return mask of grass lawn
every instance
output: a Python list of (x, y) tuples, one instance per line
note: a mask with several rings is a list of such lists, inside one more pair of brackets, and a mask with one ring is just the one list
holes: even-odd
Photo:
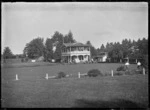
[[(148, 75), (136, 75), (116, 76), (112, 77), (110, 76), (100, 77), (100, 76), (93, 78), (86, 77), (78, 79), (77, 74), (79, 72), (83, 73), (87, 72), (91, 69), (98, 69), (103, 72), (109, 72), (112, 70), (116, 70), (116, 68), (124, 64), (114, 64), (101, 63), (97, 64), (87, 64), (65, 65), (56, 65), (42, 64), (40, 67), (38, 64), (35, 66), (9, 66), (6, 68), (3, 64), (1, 77), (1, 91), (2, 100), (1, 98), (2, 107), (11, 108), (15, 107), (28, 108), (35, 108), (66, 107), (97, 107), (104, 108), (102, 107), (110, 108), (114, 107), (114, 108), (118, 107), (125, 108), (143, 108), (148, 107)], [(46, 73), (50, 75), (57, 75), (58, 71), (62, 71), (68, 74), (73, 74), (73, 76), (69, 78), (55, 79), (49, 79), (47, 80), (44, 78)], [(130, 65), (130, 69), (135, 69), (137, 65)], [(15, 75), (18, 74), (19, 80), (15, 82)], [(31, 64), (24, 64), (27, 65), (33, 65)]]

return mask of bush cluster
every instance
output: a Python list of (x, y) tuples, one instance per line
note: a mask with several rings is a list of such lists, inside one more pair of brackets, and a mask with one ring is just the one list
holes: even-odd
[(118, 71), (126, 71), (126, 70), (125, 66), (121, 66), (116, 69)]
[(99, 75), (103, 76), (102, 75), (101, 71), (97, 70), (99, 69), (91, 69), (93, 70), (89, 70), (87, 74), (88, 74), (89, 77), (95, 77)]
[(66, 77), (66, 74), (64, 72), (60, 72), (59, 71), (58, 76), (57, 78), (61, 78)]
[[(142, 70), (137, 70), (139, 71), (135, 70), (132, 70), (128, 71), (130, 70), (126, 71), (124, 66), (121, 66), (117, 68), (117, 72), (114, 73), (114, 75), (119, 75), (117, 76), (124, 75), (130, 75), (139, 74), (143, 74)], [(103, 73), (99, 70), (97, 69), (92, 69), (88, 71), (87, 75), (90, 77), (97, 77), (98, 75), (103, 76), (110, 76), (111, 74), (107, 72), (105, 74), (101, 74)], [(59, 72), (57, 78), (62, 78), (66, 77), (66, 74), (63, 72)], [(147, 70), (146, 73), (147, 75)]]

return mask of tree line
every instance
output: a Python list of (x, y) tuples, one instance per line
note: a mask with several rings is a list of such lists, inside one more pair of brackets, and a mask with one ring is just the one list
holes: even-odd
[(121, 43), (117, 42), (113, 42), (115, 43), (111, 42), (106, 44), (106, 46), (105, 46), (102, 44), (100, 48), (97, 49), (97, 52), (102, 52), (100, 51), (107, 52), (108, 52), (109, 59), (110, 58), (115, 62), (116, 62), (121, 59), (125, 58), (136, 59), (144, 59), (146, 55), (147, 57), (148, 53), (148, 39), (144, 38), (142, 39), (138, 39), (136, 42), (135, 40), (131, 41), (131, 39), (123, 39)]
[[(73, 35), (71, 31), (68, 32), (68, 34), (64, 35), (57, 31), (50, 37), (52, 38), (47, 38), (45, 42), (44, 43), (44, 39), (39, 37), (32, 40), (24, 46), (23, 53), (22, 55), (18, 55), (18, 57), (24, 58), (28, 57), (27, 58), (33, 59), (42, 56), (44, 57), (44, 61), (50, 61), (51, 59), (60, 60), (61, 58), (61, 48), (64, 42), (65, 43), (73, 43), (77, 42), (73, 37)], [(148, 57), (148, 39), (144, 38), (142, 39), (138, 39), (136, 42), (135, 40), (131, 41), (131, 39), (123, 39), (121, 43), (119, 42), (107, 42), (106, 46), (103, 44), (98, 48), (97, 49), (92, 45), (90, 41), (88, 41), (85, 43), (91, 45), (91, 57), (97, 56), (100, 52), (106, 52), (108, 53), (108, 57), (111, 61), (112, 62), (119, 62), (120, 60), (121, 59), (129, 57), (130, 59), (135, 58), (140, 59), (138, 58), (144, 59), (147, 55)], [(6, 47), (4, 50), (3, 54), (3, 58), (6, 59), (11, 58), (15, 58), (9, 47)]]

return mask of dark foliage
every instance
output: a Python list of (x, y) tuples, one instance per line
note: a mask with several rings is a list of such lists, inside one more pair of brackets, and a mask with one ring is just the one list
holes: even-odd
[[(132, 42), (131, 39), (123, 39), (121, 44), (118, 42), (112, 43), (114, 42), (107, 43), (106, 47), (102, 50), (106, 50), (104, 51), (108, 52), (108, 57), (111, 58), (111, 62), (121, 62), (120, 58), (121, 59), (128, 57), (130, 58), (128, 59), (134, 59), (134, 61), (131, 62), (134, 63), (135, 63), (135, 58), (136, 59), (145, 59), (145, 56), (148, 55), (148, 39), (142, 38), (144, 39), (139, 39), (136, 41), (133, 40)], [(103, 45), (102, 47), (104, 47)]]
[(9, 47), (5, 47), (4, 50), (3, 54), (3, 58), (6, 59), (13, 58), (14, 55), (13, 54)]
[(66, 74), (63, 72), (59, 72), (58, 75), (57, 79), (58, 78), (62, 78), (66, 77)]
[(99, 75), (103, 76), (102, 75), (101, 71), (97, 70), (99, 69), (91, 69), (93, 70), (89, 70), (87, 74), (88, 74), (89, 77), (95, 77)]
[(37, 58), (44, 55), (44, 43), (43, 45), (44, 39), (39, 37), (34, 39), (33, 40), (26, 44), (25, 49), (24, 47), (23, 53), (24, 55), (29, 57), (30, 58)]
[(126, 70), (125, 66), (121, 66), (116, 69), (118, 71), (126, 71)]
[[(87, 44), (91, 45), (90, 46), (91, 57), (93, 58), (93, 57), (97, 56), (99, 52), (106, 52), (108, 53), (108, 57), (107, 62), (125, 62), (125, 58), (129, 57), (131, 63), (136, 63), (136, 58), (137, 60), (141, 59), (144, 61), (140, 63), (144, 64), (143, 65), (143, 67), (148, 68), (148, 46), (148, 39), (144, 38), (143, 39), (139, 39), (136, 41), (131, 41), (131, 39), (123, 39), (121, 43), (119, 42), (107, 42), (107, 44), (106, 45), (102, 44), (101, 47), (97, 48), (97, 49), (92, 45), (90, 41), (87, 41), (86, 45)], [(24, 49), (24, 55), (28, 56), (30, 58), (37, 58), (41, 56), (44, 56), (45, 60), (44, 58), (45, 61), (49, 61), (49, 59), (61, 59), (61, 50), (63, 43), (75, 43), (76, 41), (73, 37), (73, 32), (72, 34), (71, 30), (67, 33), (69, 34), (64, 35), (57, 31), (50, 37), (52, 38), (47, 38), (45, 45), (44, 45), (43, 41), (45, 40), (42, 38), (38, 38), (34, 39), (30, 42), (26, 44), (26, 46)], [(8, 57), (6, 56), (11, 56), (11, 52), (6, 52), (10, 54), (5, 56)], [(54, 52), (53, 49), (54, 45), (56, 48), (56, 50)]]
[(92, 45), (90, 41), (87, 41), (86, 44), (90, 45), (90, 47), (91, 57), (93, 57), (97, 55), (97, 51), (93, 45)]

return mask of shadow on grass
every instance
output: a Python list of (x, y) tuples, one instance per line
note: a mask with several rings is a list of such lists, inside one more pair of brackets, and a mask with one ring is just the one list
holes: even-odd
[(114, 99), (109, 101), (97, 100), (93, 100), (81, 99), (77, 99), (75, 102), (75, 106), (71, 107), (74, 108), (147, 108), (147, 106), (145, 105), (134, 102), (128, 100), (120, 99)]

